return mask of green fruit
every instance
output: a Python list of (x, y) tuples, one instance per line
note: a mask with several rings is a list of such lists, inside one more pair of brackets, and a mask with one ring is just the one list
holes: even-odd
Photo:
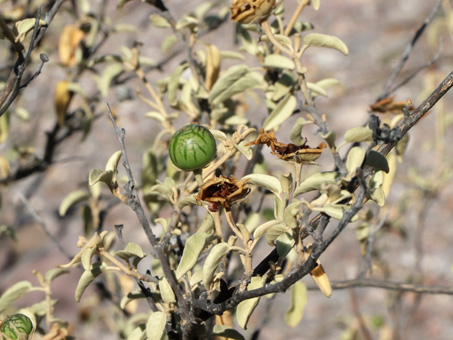
[(171, 138), (169, 146), (169, 155), (173, 163), (179, 168), (186, 171), (189, 171), (203, 168), (215, 158), (216, 154), (216, 145), (215, 140), (211, 132), (206, 128), (197, 124), (189, 124), (178, 130)]
[(2, 324), (0, 330), (1, 334), (4, 335), (9, 339), (13, 340), (28, 339), (28, 337), (31, 333), (33, 329), (33, 324), (31, 320), (26, 315), (22, 314), (13, 314), (5, 319)]

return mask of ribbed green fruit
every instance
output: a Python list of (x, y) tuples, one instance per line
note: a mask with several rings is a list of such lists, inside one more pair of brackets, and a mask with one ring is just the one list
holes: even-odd
[[(1, 339), (15, 340), (28, 339), (28, 337), (31, 333), (33, 329), (33, 325), (31, 320), (26, 315), (22, 314), (13, 314), (5, 319), (2, 324), (0, 330)], [(6, 336), (7, 338), (3, 337)]]
[(169, 155), (173, 163), (179, 168), (186, 171), (190, 171), (204, 167), (214, 159), (216, 155), (216, 145), (215, 140), (211, 132), (206, 128), (197, 124), (189, 124), (178, 130), (171, 138), (169, 146)]

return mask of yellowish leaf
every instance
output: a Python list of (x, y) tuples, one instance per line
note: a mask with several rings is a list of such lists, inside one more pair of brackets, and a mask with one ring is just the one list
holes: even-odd
[(55, 106), (57, 117), (58, 123), (61, 127), (64, 124), (67, 110), (70, 102), (71, 96), (70, 92), (68, 88), (68, 82), (64, 81), (60, 81), (56, 86), (55, 93)]
[(63, 30), (60, 36), (59, 43), (59, 50), (60, 60), (62, 64), (69, 66), (74, 66), (76, 63), (76, 51), (77, 47), (83, 38), (85, 33), (74, 25), (67, 25)]

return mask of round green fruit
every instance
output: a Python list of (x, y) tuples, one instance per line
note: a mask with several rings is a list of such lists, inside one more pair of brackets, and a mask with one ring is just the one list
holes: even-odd
[(169, 155), (173, 163), (179, 168), (186, 171), (190, 171), (203, 168), (215, 158), (216, 154), (216, 145), (215, 140), (211, 132), (206, 128), (197, 124), (188, 124), (174, 133), (170, 141), (169, 148)]
[(16, 340), (24, 339), (28, 339), (28, 337), (31, 333), (33, 329), (33, 324), (29, 317), (23, 314), (13, 314), (5, 319), (2, 324), (0, 330), (0, 334), (7, 336), (7, 339)]

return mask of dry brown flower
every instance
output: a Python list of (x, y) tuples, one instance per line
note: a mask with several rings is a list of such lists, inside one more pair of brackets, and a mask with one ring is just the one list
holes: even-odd
[(232, 14), (232, 20), (238, 22), (246, 24), (253, 23), (259, 23), (267, 19), (272, 12), (276, 5), (276, 0), (234, 0), (230, 9)]
[(282, 143), (277, 141), (277, 139), (274, 134), (273, 130), (268, 132), (263, 129), (261, 129), (259, 134), (257, 138), (254, 142), (248, 143), (247, 146), (252, 145), (261, 144), (265, 144), (272, 149), (271, 153), (284, 160), (290, 161), (294, 161), (298, 163), (309, 163), (314, 161), (318, 159), (323, 151), (327, 146), (324, 142), (320, 143), (317, 148), (312, 148), (307, 145), (306, 141), (301, 145), (296, 145), (291, 143), (287, 144)]
[(200, 191), (196, 198), (200, 205), (202, 201), (207, 202), (209, 210), (214, 212), (219, 210), (219, 205), (229, 210), (233, 204), (237, 203), (246, 198), (250, 191), (249, 187), (246, 183), (248, 179), (239, 181), (233, 176), (227, 177), (219, 176), (221, 177), (216, 177), (209, 180), (200, 187)]

